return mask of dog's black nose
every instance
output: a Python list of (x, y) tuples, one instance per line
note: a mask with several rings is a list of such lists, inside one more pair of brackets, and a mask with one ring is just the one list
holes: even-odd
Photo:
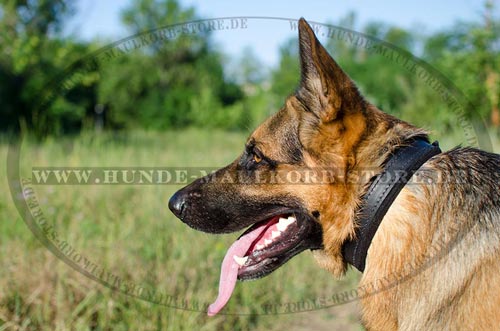
[(180, 219), (182, 219), (183, 213), (185, 209), (186, 202), (185, 195), (180, 191), (178, 191), (170, 198), (169, 203), (169, 209)]

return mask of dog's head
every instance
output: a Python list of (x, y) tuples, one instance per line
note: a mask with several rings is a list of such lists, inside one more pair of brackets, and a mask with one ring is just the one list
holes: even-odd
[(295, 93), (287, 98), (283, 107), (255, 130), (247, 140), (243, 153), (234, 162), (210, 176), (199, 179), (177, 192), (171, 199), (169, 205), (174, 214), (184, 222), (195, 229), (212, 233), (227, 233), (250, 227), (229, 250), (222, 267), (222, 273), (234, 273), (228, 278), (253, 279), (267, 275), (298, 253), (307, 249), (317, 250), (315, 255), (321, 265), (337, 275), (342, 273), (346, 266), (341, 253), (342, 244), (355, 234), (354, 216), (359, 199), (366, 185), (350, 180), (351, 174), (363, 167), (374, 169), (381, 166), (385, 155), (390, 151), (384, 148), (391, 135), (400, 136), (396, 132), (408, 131), (409, 125), (381, 112), (365, 101), (354, 84), (322, 46), (305, 20), (301, 19), (299, 23), (299, 44), (301, 68), (300, 85)]

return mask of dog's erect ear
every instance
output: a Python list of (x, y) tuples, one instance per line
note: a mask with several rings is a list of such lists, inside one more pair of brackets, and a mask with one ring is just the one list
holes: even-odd
[(353, 112), (363, 106), (364, 101), (352, 80), (347, 76), (336, 62), (332, 58), (318, 40), (313, 31), (304, 18), (299, 19), (299, 48), (301, 67), (301, 81), (300, 86), (297, 92), (297, 96), (309, 110), (316, 114), (323, 122), (330, 122), (341, 116), (343, 112)]

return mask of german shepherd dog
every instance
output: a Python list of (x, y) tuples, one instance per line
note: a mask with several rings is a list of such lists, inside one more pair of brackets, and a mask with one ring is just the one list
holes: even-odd
[[(209, 233), (227, 233), (249, 228), (229, 249), (222, 264), (219, 298), (209, 307), (209, 315), (215, 315), (228, 301), (237, 280), (256, 279), (267, 275), (304, 250), (311, 249), (317, 262), (336, 276), (342, 276), (351, 262), (346, 256), (345, 244), (360, 239), (360, 212), (374, 178), (382, 174), (390, 159), (402, 148), (428, 138), (425, 131), (381, 111), (364, 99), (354, 84), (322, 46), (305, 20), (299, 21), (299, 47), (301, 67), (300, 84), (296, 92), (287, 98), (282, 108), (257, 128), (247, 140), (243, 153), (232, 163), (205, 178), (201, 178), (175, 193), (168, 205), (176, 216), (192, 228)], [(427, 158), (411, 177), (412, 186), (408, 183), (397, 192), (368, 242), (363, 262), (363, 272), (359, 287), (362, 311), (362, 322), (368, 330), (500, 330), (500, 156), (471, 148), (456, 148)], [(382, 288), (372, 286), (389, 277), (398, 281)], [(369, 168), (373, 175), (363, 181), (358, 174)], [(417, 178), (430, 180), (429, 184), (418, 184)], [(446, 254), (436, 254), (436, 246)], [(440, 257), (429, 261), (432, 255)]]

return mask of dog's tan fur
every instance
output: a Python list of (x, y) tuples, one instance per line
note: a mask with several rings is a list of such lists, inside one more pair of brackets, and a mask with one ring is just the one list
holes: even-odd
[[(449, 237), (449, 241), (453, 243), (457, 228), (451, 229), (443, 224), (443, 220), (454, 223), (462, 235), (451, 248), (441, 245), (443, 256), (430, 264), (429, 268), (415, 275), (391, 288), (362, 300), (363, 312), (363, 319), (369, 330), (496, 330), (500, 324), (500, 317), (497, 312), (500, 305), (500, 298), (497, 294), (500, 287), (498, 251), (499, 243), (498, 232), (485, 235), (479, 227), (474, 227), (468, 213), (458, 206), (454, 206), (446, 199), (457, 199), (452, 192), (443, 191), (441, 187), (430, 186), (423, 189), (405, 189), (391, 207), (375, 236), (369, 250), (366, 270), (359, 285), (361, 287), (369, 286), (390, 274), (393, 279), (400, 274), (409, 274), (405, 267), (412, 264), (419, 266), (429, 258), (431, 250), (437, 239)], [(436, 158), (429, 163), (430, 167), (443, 160)]]
[[(348, 265), (341, 253), (344, 243), (356, 236), (356, 221), (360, 203), (369, 185), (369, 177), (355, 177), (369, 170), (373, 176), (381, 172), (385, 162), (394, 150), (409, 143), (416, 137), (427, 137), (425, 131), (387, 114), (378, 109), (363, 98), (353, 82), (323, 48), (306, 22), (301, 19), (299, 26), (301, 69), (301, 83), (296, 93), (287, 98), (283, 107), (255, 130), (248, 140), (243, 154), (231, 164), (217, 171), (214, 178), (197, 180), (175, 194), (168, 205), (183, 221), (194, 228), (211, 233), (232, 232), (283, 213), (283, 207), (300, 212), (308, 226), (319, 230), (299, 238), (296, 248), (324, 248), (313, 252), (319, 265), (337, 276), (343, 275)], [(459, 148), (435, 156), (426, 162), (399, 194), (382, 221), (369, 248), (364, 272), (358, 289), (362, 304), (362, 319), (368, 330), (499, 330), (500, 323), (500, 156), (470, 148)], [(313, 185), (304, 178), (304, 185), (284, 181), (278, 185), (272, 180), (302, 170), (321, 179)], [(220, 179), (239, 176), (245, 185), (234, 185)], [(411, 183), (417, 179), (429, 185)]]
[[(489, 215), (475, 215), (465, 207), (475, 203), (451, 186), (435, 185), (407, 185), (390, 208), (377, 232), (369, 249), (366, 268), (360, 283), (360, 290), (374, 289), (374, 284), (381, 284), (381, 279), (398, 279), (411, 272), (411, 278), (395, 283), (376, 294), (368, 295), (362, 299), (362, 318), (368, 330), (494, 330), (500, 328), (500, 294), (499, 260), (500, 237), (499, 210), (492, 210)], [(310, 169), (332, 168), (341, 170), (329, 182), (318, 185), (268, 187), (265, 191), (270, 196), (288, 191), (302, 200), (309, 211), (319, 211), (323, 234), (324, 250), (314, 252), (319, 264), (339, 277), (346, 271), (346, 264), (341, 254), (342, 244), (355, 235), (356, 211), (366, 187), (358, 182), (348, 182), (349, 174), (364, 169), (371, 169), (376, 173), (380, 171), (383, 163), (394, 149), (413, 137), (425, 135), (424, 131), (384, 113), (364, 100), (353, 83), (323, 48), (306, 22), (302, 20), (299, 25), (302, 72), (302, 83), (297, 93), (287, 99), (284, 108), (260, 126), (249, 138), (256, 142), (263, 154), (280, 159), (280, 149), (276, 147), (285, 144), (285, 135), (296, 132), (303, 149), (301, 166)], [(446, 173), (451, 183), (454, 179), (448, 168), (453, 166), (456, 155), (442, 154), (427, 162), (426, 168)], [(453, 248), (440, 258), (430, 248), (442, 238), (449, 238), (441, 249)], [(491, 217), (484, 221), (496, 230), (485, 234), (485, 227), (475, 227), (473, 223), (484, 217)], [(434, 254), (437, 258), (424, 270), (418, 273), (418, 268)], [(475, 158), (474, 151), (464, 150), (460, 157)], [(284, 164), (277, 169), (285, 171), (297, 167)], [(492, 189), (493, 199), (498, 199), (498, 189)], [(262, 193), (262, 187), (252, 189)]]

